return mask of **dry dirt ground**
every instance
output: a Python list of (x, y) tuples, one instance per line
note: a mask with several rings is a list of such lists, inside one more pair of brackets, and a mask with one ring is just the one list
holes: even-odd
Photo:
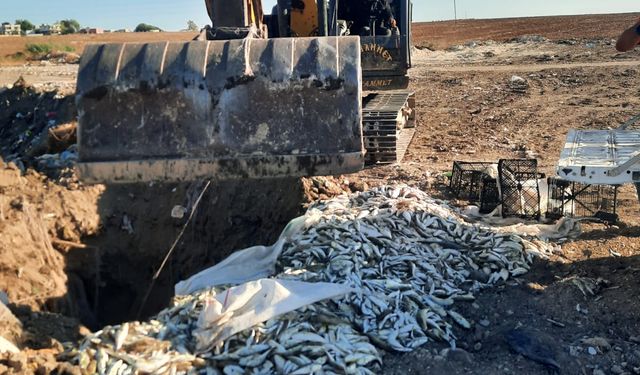
[(456, 44), (460, 44), (473, 40), (493, 40), (502, 42), (525, 35), (536, 35), (556, 40), (565, 40), (589, 38), (617, 37), (621, 31), (635, 22), (640, 15), (636, 13), (626, 13), (628, 14), (563, 16), (553, 17), (539, 17), (477, 20), (473, 19), (466, 20), (419, 23), (415, 24), (413, 31), (415, 44), (419, 46), (431, 46), (441, 50)]
[(31, 55), (27, 50), (28, 44), (42, 44), (50, 46), (53, 51), (68, 51), (81, 54), (87, 44), (96, 43), (121, 43), (125, 42), (138, 43), (142, 43), (164, 41), (184, 41), (193, 39), (196, 35), (195, 33), (183, 32), (164, 32), (162, 33), (119, 33), (97, 34), (85, 34), (42, 36), (31, 36), (27, 37), (15, 36), (0, 36), (0, 63), (5, 66), (12, 65), (22, 65)]
[[(419, 128), (402, 165), (369, 169), (355, 175), (261, 183), (243, 183), (243, 188), (224, 183), (208, 192), (203, 207), (162, 277), (142, 315), (151, 313), (167, 302), (174, 282), (218, 261), (234, 249), (271, 242), (289, 219), (300, 213), (304, 202), (380, 184), (405, 183), (417, 186), (441, 198), (450, 199), (445, 176), (454, 161), (492, 161), (501, 158), (537, 157), (543, 173), (552, 174), (569, 128), (612, 128), (640, 112), (638, 52), (622, 55), (614, 51), (612, 38), (638, 15), (617, 15), (497, 21), (466, 21), (475, 31), (470, 38), (457, 38), (458, 23), (418, 24), (415, 29), (417, 46), (443, 45), (439, 50), (415, 49), (411, 84), (418, 97)], [(17, 87), (0, 93), (0, 154), (7, 160), (15, 158), (35, 171), (20, 173), (21, 164), (0, 167), (0, 289), (8, 293), (11, 306), (24, 325), (23, 345), (32, 349), (24, 355), (42, 359), (22, 366), (25, 373), (38, 367), (53, 369), (59, 344), (77, 337), (84, 329), (80, 322), (92, 328), (136, 316), (144, 288), (183, 223), (167, 214), (175, 204), (191, 205), (201, 185), (147, 186), (82, 186), (69, 171), (30, 153), (34, 138), (48, 121), (73, 122), (72, 97)], [(505, 341), (505, 333), (515, 328), (524, 329), (530, 339), (541, 342), (547, 356), (554, 356), (563, 374), (640, 374), (640, 206), (632, 187), (623, 187), (619, 198), (621, 222), (614, 226), (594, 223), (585, 224), (582, 237), (562, 245), (562, 253), (547, 262), (538, 262), (528, 275), (486, 292), (460, 311), (475, 323), (473, 329), (457, 331), (461, 350), (448, 351), (436, 344), (410, 354), (386, 356), (384, 374), (547, 374), (551, 370), (512, 351)], [(74, 68), (55, 66), (14, 68), (33, 72), (44, 82), (55, 84), (57, 75)], [(576, 277), (602, 279), (595, 295), (584, 296), (571, 280)], [(526, 80), (525, 89), (512, 87), (514, 75)], [(0, 369), (17, 362), (0, 361)], [(0, 77), (8, 77), (5, 68), (0, 68)], [(437, 33), (448, 37), (428, 37)]]

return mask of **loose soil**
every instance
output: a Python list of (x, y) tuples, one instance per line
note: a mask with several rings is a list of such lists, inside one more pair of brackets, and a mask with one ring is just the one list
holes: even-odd
[[(9, 294), (12, 309), (23, 322), (27, 339), (21, 344), (32, 350), (21, 355), (42, 359), (28, 367), (53, 366), (60, 342), (72, 340), (90, 328), (154, 313), (168, 301), (175, 282), (217, 262), (236, 249), (272, 242), (289, 219), (301, 213), (306, 202), (386, 183), (407, 183), (460, 206), (465, 203), (450, 199), (445, 176), (454, 160), (473, 161), (536, 156), (542, 172), (552, 175), (569, 128), (613, 128), (638, 113), (640, 77), (637, 66), (639, 52), (622, 55), (614, 51), (611, 39), (638, 15), (615, 15), (496, 21), (464, 21), (477, 30), (468, 37), (457, 37), (460, 23), (417, 24), (415, 46), (442, 43), (443, 50), (414, 49), (411, 86), (416, 91), (419, 118), (417, 134), (402, 165), (373, 168), (354, 175), (310, 179), (216, 184), (206, 193), (194, 221), (156, 285), (148, 304), (141, 308), (140, 303), (153, 274), (185, 221), (169, 215), (175, 204), (191, 208), (203, 184), (118, 186), (83, 186), (70, 171), (52, 173), (28, 153), (34, 134), (45, 128), (49, 118), (39, 116), (40, 111), (56, 113), (55, 123), (73, 121), (72, 101), (61, 93), (40, 94), (55, 87), (55, 75), (69, 66), (21, 67), (52, 75), (52, 87), (0, 93), (0, 148), (2, 157), (20, 162), (0, 167), (0, 288)], [(620, 190), (619, 213), (622, 221), (613, 227), (595, 223), (584, 224), (584, 233), (579, 239), (563, 244), (562, 253), (547, 261), (539, 261), (528, 275), (482, 293), (475, 302), (460, 307), (460, 312), (475, 322), (473, 330), (457, 329), (459, 351), (446, 351), (444, 345), (434, 344), (408, 355), (387, 354), (384, 373), (483, 374), (547, 374), (549, 369), (509, 350), (504, 334), (515, 328), (524, 329), (553, 352), (563, 374), (640, 373), (640, 331), (638, 313), (640, 306), (640, 206), (632, 186)], [(602, 287), (592, 296), (584, 296), (571, 281), (574, 277), (603, 278)], [(583, 339), (605, 338), (591, 355)], [(510, 82), (515, 75), (527, 81), (525, 90), (515, 90)], [(61, 314), (70, 319), (57, 326), (47, 323), (53, 314)], [(40, 342), (31, 342), (28, 335), (46, 338)], [(517, 38), (522, 33), (545, 36)], [(0, 360), (0, 367), (17, 361)], [(36, 169), (21, 173), (20, 167)], [(441, 35), (441, 43), (430, 35)]]

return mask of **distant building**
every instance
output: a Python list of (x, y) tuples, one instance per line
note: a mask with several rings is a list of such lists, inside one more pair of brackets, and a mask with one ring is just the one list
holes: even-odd
[(44, 24), (40, 25), (36, 30), (36, 33), (40, 34), (49, 35), (57, 35), (61, 34), (62, 30), (61, 25), (57, 23), (52, 25)]
[(98, 28), (88, 28), (87, 31), (88, 34), (103, 34), (105, 32), (104, 29)]
[(132, 31), (129, 29), (117, 29), (119, 30), (115, 30), (114, 32), (119, 33), (129, 33)]
[(21, 26), (18, 24), (11, 24), (7, 22), (1, 24), (0, 29), (0, 35), (20, 35), (21, 33)]

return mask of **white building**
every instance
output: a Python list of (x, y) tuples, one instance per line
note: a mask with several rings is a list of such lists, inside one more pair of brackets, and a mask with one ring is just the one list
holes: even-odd
[(4, 22), (0, 27), (0, 35), (20, 35), (21, 33), (21, 26), (18, 24), (11, 24), (7, 22)]

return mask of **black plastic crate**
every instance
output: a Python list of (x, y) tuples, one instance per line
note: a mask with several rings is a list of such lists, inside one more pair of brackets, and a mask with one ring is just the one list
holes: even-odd
[(488, 176), (486, 176), (483, 180), (481, 192), (480, 197), (480, 213), (484, 214), (488, 214), (493, 212), (500, 204), (500, 195), (498, 187), (497, 180)]
[(540, 200), (540, 192), (538, 180), (540, 177), (537, 170), (537, 160), (533, 159), (504, 159), (499, 161), (498, 166), (498, 171), (501, 197), (502, 211), (503, 217), (519, 217), (525, 219), (539, 219), (541, 215)]
[(568, 181), (558, 178), (547, 178), (549, 188), (548, 195), (547, 212), (546, 217), (552, 219), (558, 219), (562, 217), (587, 218), (596, 218), (606, 222), (613, 223), (617, 222), (619, 218), (617, 214), (617, 198), (618, 186), (604, 185), (591, 185)]
[(488, 176), (487, 171), (491, 169), (496, 164), (489, 162), (470, 162), (454, 161), (453, 165), (452, 174), (450, 181), (450, 188), (454, 196), (459, 199), (463, 199), (472, 202), (479, 202), (483, 186), (483, 180)]

